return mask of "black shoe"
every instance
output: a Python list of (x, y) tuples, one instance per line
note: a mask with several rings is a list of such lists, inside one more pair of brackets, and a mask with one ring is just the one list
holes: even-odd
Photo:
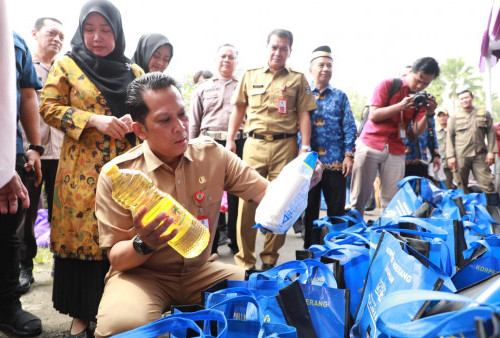
[(21, 295), (27, 293), (30, 289), (31, 284), (34, 283), (34, 279), (32, 269), (34, 268), (30, 267), (21, 266), (19, 280), (20, 286), (18, 290)]
[(68, 333), (68, 338), (83, 338), (94, 337), (92, 330), (90, 328), (90, 322), (84, 330), (76, 334), (71, 334), (71, 330), (73, 325), (73, 322), (72, 322), (69, 334)]
[(266, 271), (275, 267), (275, 265), (273, 264), (266, 263), (262, 263), (261, 269), (262, 271)]
[(41, 334), (42, 330), (41, 322), (39, 318), (28, 312), (19, 307), (14, 312), (10, 313), (0, 313), (0, 329), (4, 330), (19, 336), (28, 337), (36, 336)]
[(236, 255), (239, 251), (238, 245), (234, 243), (230, 242), (228, 245), (231, 250), (231, 252), (234, 254), (232, 255)]

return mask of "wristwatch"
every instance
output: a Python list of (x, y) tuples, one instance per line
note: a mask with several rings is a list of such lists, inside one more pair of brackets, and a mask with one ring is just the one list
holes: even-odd
[(41, 145), (34, 145), (30, 144), (27, 149), (28, 150), (33, 150), (37, 151), (40, 155), (40, 156), (43, 155), (45, 148)]
[(312, 149), (310, 145), (302, 145), (301, 148), (301, 150), (304, 150), (308, 152), (311, 152)]
[(141, 255), (147, 255), (153, 252), (154, 250), (150, 248), (140, 239), (138, 235), (136, 235), (133, 240), (133, 247), (136, 252)]

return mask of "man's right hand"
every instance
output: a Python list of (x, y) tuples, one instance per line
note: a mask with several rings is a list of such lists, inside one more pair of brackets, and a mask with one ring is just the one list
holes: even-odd
[(236, 145), (234, 140), (226, 140), (226, 148), (231, 151), (231, 152), (236, 153)]
[(405, 97), (398, 103), (400, 107), (400, 110), (404, 111), (405, 110), (409, 109), (413, 107), (413, 97), (408, 96), (406, 97)]
[(449, 169), (454, 170), (456, 170), (456, 159), (455, 157), (451, 157), (447, 159), (447, 162)]
[(140, 239), (146, 244), (148, 248), (155, 250), (169, 241), (177, 234), (177, 229), (172, 230), (168, 235), (161, 236), (169, 227), (173, 222), (174, 218), (167, 216), (165, 212), (161, 212), (149, 223), (145, 225), (143, 223), (143, 218), (147, 212), (147, 207), (142, 207), (138, 213), (133, 217), (134, 226)]
[(29, 196), (28, 192), (17, 172), (14, 172), (14, 175), (10, 181), (2, 187), (0, 189), (0, 213), (5, 214), (9, 213), (14, 214), (18, 211), (18, 199), (21, 199), (22, 204), (24, 208), (28, 208), (30, 203)]

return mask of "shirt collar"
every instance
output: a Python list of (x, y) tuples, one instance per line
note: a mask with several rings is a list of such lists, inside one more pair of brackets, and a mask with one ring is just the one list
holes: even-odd
[[(288, 73), (290, 73), (290, 69), (286, 64), (282, 69), (277, 72), (278, 73), (280, 73), (284, 71), (284, 70)], [(266, 74), (266, 72), (271, 72), (270, 68), (268, 64), (265, 64), (263, 68), (263, 70)]]
[[(316, 93), (320, 93), (320, 91), (314, 84), (314, 82), (311, 82), (311, 84), (312, 92)], [(333, 87), (329, 84), (328, 84), (323, 91), (323, 93), (327, 92), (328, 91), (332, 92), (333, 91)]]
[[(152, 172), (161, 166), (166, 164), (153, 153), (148, 144), (145, 140), (142, 145), (143, 152), (147, 170), (149, 172), (147, 173)], [(192, 147), (188, 145), (188, 149), (186, 151), (183, 155), (179, 163), (183, 161), (184, 157), (187, 160), (191, 161), (193, 160), (192, 153)]]

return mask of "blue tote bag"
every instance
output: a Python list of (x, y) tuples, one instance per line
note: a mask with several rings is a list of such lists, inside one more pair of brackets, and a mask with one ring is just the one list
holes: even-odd
[[(378, 246), (372, 258), (368, 272), (360, 304), (357, 311), (355, 324), (351, 330), (351, 335), (358, 337), (378, 337), (379, 333), (374, 322), (378, 312), (378, 307), (386, 296), (396, 291), (405, 290), (417, 290), (421, 289), (432, 290), (442, 287), (454, 293), (455, 288), (448, 276), (428, 260), (424, 266), (420, 260), (427, 260), (422, 256), (418, 260), (405, 252), (402, 248), (405, 244), (396, 239), (393, 235), (385, 231), (380, 234)], [(423, 302), (409, 304), (404, 310), (392, 317), (394, 323), (404, 322), (414, 317), (422, 306)]]
[(180, 313), (174, 314), (164, 317), (138, 328), (113, 336), (118, 338), (139, 337), (156, 337), (170, 332), (172, 337), (186, 337), (186, 332), (188, 328), (194, 331), (199, 335), (195, 337), (213, 337), (208, 331), (204, 330), (197, 325), (195, 321), (203, 321), (207, 323), (211, 321), (218, 321), (218, 334), (216, 337), (225, 338), (227, 331), (227, 321), (224, 315), (220, 311), (212, 310), (203, 310), (198, 312), (186, 313)]
[(500, 271), (500, 236), (496, 235), (490, 235), (492, 236), (471, 243), (471, 251), (475, 252), (479, 255), (474, 254), (471, 260), (464, 266), (453, 276), (452, 280), (458, 290), (462, 289), (491, 276)]
[[(474, 299), (460, 295), (444, 292), (414, 290), (410, 291), (402, 291), (396, 292), (387, 296), (380, 305), (379, 310), (376, 316), (377, 332), (382, 336), (407, 338), (416, 337), (459, 337), (468, 338), (476, 337), (476, 320), (479, 319), (483, 321), (491, 318), (495, 312), (500, 311), (500, 307), (488, 304), (477, 303)], [(393, 316), (405, 310), (406, 306), (411, 303), (429, 301), (438, 301), (443, 300), (470, 304), (458, 311), (443, 313), (423, 318), (413, 321), (409, 320), (405, 322), (394, 323)]]

